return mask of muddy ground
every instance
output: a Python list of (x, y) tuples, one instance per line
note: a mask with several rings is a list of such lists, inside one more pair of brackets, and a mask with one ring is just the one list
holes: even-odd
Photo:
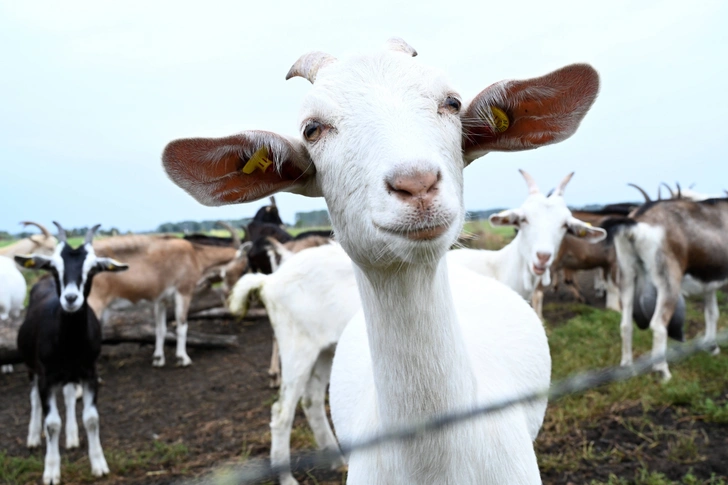
[[(99, 398), (102, 443), (107, 452), (132, 454), (152, 448), (155, 442), (184, 446), (182, 459), (151, 462), (115, 473), (94, 483), (135, 484), (177, 483), (182, 477), (199, 475), (217, 465), (252, 457), (266, 457), (269, 451), (270, 436), (268, 429), (270, 407), (277, 393), (269, 388), (267, 372), (272, 331), (266, 318), (239, 322), (228, 320), (191, 320), (191, 328), (199, 331), (238, 335), (240, 347), (223, 350), (188, 350), (194, 364), (188, 368), (167, 367), (160, 369), (151, 367), (152, 347), (129, 344), (105, 347), (99, 363), (99, 373), (103, 380)], [(9, 456), (20, 457), (35, 456), (42, 460), (44, 450), (29, 451), (25, 446), (29, 409), (29, 385), (22, 366), (17, 366), (14, 374), (0, 375), (0, 449)], [(586, 432), (597, 448), (616, 443), (629, 454), (629, 450), (642, 445), (641, 440), (621, 425), (623, 416), (642, 411), (628, 408), (605, 418), (597, 427), (586, 431), (574, 430), (574, 441), (540, 444), (541, 448), (580, 446)], [(728, 428), (698, 424), (696, 429), (704, 439), (709, 461), (702, 465), (728, 476), (728, 466), (725, 451), (728, 447)], [(627, 459), (613, 466), (594, 469), (592, 474), (549, 473), (542, 478), (546, 484), (588, 483), (593, 477), (605, 480), (610, 472), (631, 477), (641, 464)], [(323, 471), (314, 471), (297, 475), (301, 483), (341, 484), (341, 473)], [(300, 409), (294, 446), (310, 446), (310, 437)], [(656, 417), (665, 426), (676, 428), (683, 425), (670, 409), (655, 411)], [(674, 465), (656, 449), (649, 468), (668, 471)], [(67, 452), (62, 448), (60, 453), (72, 461), (84, 460), (86, 439), (81, 425), (81, 449)], [(564, 293), (559, 297), (547, 292), (547, 301), (570, 301), (571, 297)], [(167, 362), (174, 362), (173, 348), (166, 347)], [(600, 304), (600, 300), (591, 293), (586, 295), (591, 303)], [(546, 318), (563, 318), (569, 316), (553, 314)], [(589, 279), (584, 277), (584, 284), (587, 288)]]

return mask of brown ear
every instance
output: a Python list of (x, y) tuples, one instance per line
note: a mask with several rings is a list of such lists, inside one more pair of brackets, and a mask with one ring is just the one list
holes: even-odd
[(200, 138), (176, 140), (168, 144), (162, 155), (163, 166), (171, 180), (204, 205), (213, 206), (247, 202), (259, 199), (280, 191), (289, 191), (311, 196), (321, 195), (315, 186), (314, 167), (305, 148), (300, 142), (288, 139), (274, 133), (262, 131), (249, 131), (224, 138)]
[(531, 149), (565, 140), (573, 134), (595, 100), (599, 89), (599, 74), (588, 64), (572, 64), (540, 78), (520, 81), (503, 81), (490, 86), (475, 97), (461, 116), (463, 124), (463, 153), (467, 163), (491, 151), (517, 151)]

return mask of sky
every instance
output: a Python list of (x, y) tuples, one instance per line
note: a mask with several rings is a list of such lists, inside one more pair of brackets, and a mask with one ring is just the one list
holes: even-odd
[[(628, 182), (638, 183), (656, 197), (658, 183), (677, 181), (698, 191), (718, 194), (728, 187), (725, 118), (728, 108), (728, 1), (500, 1), (390, 1), (344, 2), (154, 1), (0, 1), (0, 198), (0, 229), (18, 233), (20, 220), (59, 221), (69, 228), (94, 224), (134, 231), (150, 230), (167, 221), (252, 217), (261, 202), (215, 208), (203, 207), (167, 179), (159, 163), (162, 150), (170, 140), (195, 136), (225, 136), (249, 129), (263, 129), (296, 136), (299, 106), (310, 85), (302, 79), (283, 80), (290, 66), (306, 51), (321, 50), (337, 56), (378, 47), (392, 36), (402, 37), (419, 52), (418, 61), (442, 69), (466, 100), (498, 80), (536, 77), (573, 62), (589, 62), (601, 75), (601, 93), (576, 134), (566, 142), (523, 153), (491, 153), (466, 168), (465, 205), (470, 210), (519, 206), (528, 194), (517, 169), (528, 170), (545, 192), (571, 171), (577, 172), (565, 192), (566, 202), (573, 206), (641, 199)], [(326, 208), (324, 200), (283, 193), (276, 198), (284, 221), (293, 222), (295, 212)]]

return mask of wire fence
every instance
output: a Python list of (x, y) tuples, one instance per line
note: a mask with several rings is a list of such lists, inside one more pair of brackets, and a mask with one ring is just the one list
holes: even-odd
[[(631, 366), (616, 366), (580, 373), (552, 384), (550, 388), (535, 391), (524, 395), (508, 397), (498, 401), (464, 411), (444, 414), (416, 424), (412, 424), (373, 435), (369, 438), (353, 443), (340, 443), (341, 453), (347, 456), (353, 452), (378, 446), (388, 442), (410, 440), (438, 430), (497, 412), (509, 407), (546, 398), (550, 401), (577, 394), (609, 384), (623, 381), (652, 372), (654, 364), (664, 362), (673, 363), (683, 360), (700, 352), (713, 350), (718, 345), (728, 344), (728, 330), (717, 333), (715, 341), (708, 341), (700, 337), (689, 342), (672, 346), (664, 354), (653, 357), (648, 355), (638, 358)], [(253, 485), (269, 480), (275, 480), (280, 473), (288, 471), (289, 467), (272, 467), (268, 459), (260, 459), (250, 460), (238, 466), (224, 467), (207, 476), (182, 483), (192, 485)], [(290, 471), (294, 472), (334, 466), (339, 461), (341, 454), (337, 451), (319, 451), (313, 452), (292, 454)]]

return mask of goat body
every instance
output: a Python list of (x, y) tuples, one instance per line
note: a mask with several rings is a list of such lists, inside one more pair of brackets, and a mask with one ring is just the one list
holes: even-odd
[(154, 301), (154, 312), (156, 324), (156, 338), (153, 366), (165, 366), (164, 341), (166, 334), (166, 321), (165, 300), (169, 297), (174, 297), (177, 337), (176, 357), (178, 365), (186, 366), (192, 363), (186, 351), (187, 314), (194, 289), (205, 271), (211, 267), (227, 263), (234, 258), (237, 249), (230, 247), (221, 247), (195, 244), (176, 237), (131, 235), (107, 238), (94, 242), (94, 248), (99, 255), (113, 257), (129, 263), (131, 269), (123, 274), (113, 276), (102, 274), (97, 277), (89, 298), (89, 304), (99, 316), (114, 299), (122, 298), (135, 303), (142, 300)]
[[(728, 282), (728, 248), (724, 236), (728, 231), (728, 199), (709, 199), (701, 202), (685, 199), (646, 202), (626, 218), (605, 220), (603, 224), (614, 240), (621, 275), (620, 282), (622, 353), (621, 365), (632, 364), (632, 320), (634, 316), (642, 328), (648, 320), (653, 334), (652, 356), (662, 356), (666, 350), (668, 336), (682, 339), (683, 294), (702, 294), (705, 300), (706, 342), (715, 341), (718, 313), (716, 290)], [(655, 364), (654, 368), (666, 381), (671, 377), (667, 362)]]

